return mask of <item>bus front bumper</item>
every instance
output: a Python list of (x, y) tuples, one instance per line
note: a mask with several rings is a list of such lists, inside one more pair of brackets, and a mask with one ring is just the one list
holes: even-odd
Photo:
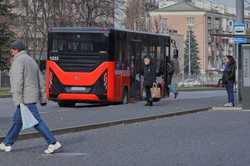
[(99, 97), (97, 95), (93, 94), (74, 94), (62, 93), (58, 95), (57, 100), (60, 101), (70, 101), (85, 102), (99, 102), (101, 101)]

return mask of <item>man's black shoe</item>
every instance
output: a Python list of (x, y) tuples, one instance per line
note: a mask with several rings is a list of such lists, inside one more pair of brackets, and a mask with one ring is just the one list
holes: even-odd
[(149, 106), (153, 106), (153, 103), (152, 100), (149, 104)]
[(177, 91), (174, 95), (174, 96), (176, 99), (179, 93)]

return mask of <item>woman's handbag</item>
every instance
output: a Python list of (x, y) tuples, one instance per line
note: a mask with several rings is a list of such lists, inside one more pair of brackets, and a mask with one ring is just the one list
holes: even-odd
[(161, 97), (161, 89), (162, 88), (158, 87), (157, 83), (153, 83), (153, 85), (151, 89), (150, 88), (151, 92), (151, 95), (153, 99), (160, 99)]
[(22, 130), (31, 128), (38, 124), (39, 123), (35, 117), (33, 115), (27, 106), (23, 104), (20, 104), (20, 108), (22, 121)]

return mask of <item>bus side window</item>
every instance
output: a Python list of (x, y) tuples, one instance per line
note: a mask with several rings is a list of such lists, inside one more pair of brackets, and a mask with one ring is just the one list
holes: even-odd
[(146, 46), (143, 46), (142, 51), (141, 58), (143, 62), (144, 57), (148, 55), (147, 48)]
[(165, 49), (162, 45), (160, 48), (160, 61), (159, 74), (164, 75), (165, 69)]
[(116, 43), (115, 47), (116, 61), (117, 61), (116, 68), (119, 70), (127, 70), (128, 66), (129, 59), (128, 55), (127, 46), (126, 33), (122, 32), (118, 32), (117, 34), (116, 32), (115, 39), (115, 43)]
[(121, 64), (122, 58), (121, 43), (119, 35), (119, 32), (115, 32), (115, 42), (114, 40), (115, 46), (115, 52), (114, 54), (116, 62), (116, 68), (117, 70), (121, 70), (121, 66), (122, 68)]
[(169, 47), (167, 45), (165, 48), (165, 52), (166, 54), (165, 55), (166, 57), (169, 56)]
[(127, 37), (125, 32), (121, 32), (120, 38), (121, 42), (121, 46), (122, 58), (122, 62), (123, 66), (122, 70), (127, 70), (129, 66), (128, 67), (129, 59), (128, 51), (127, 48), (128, 50), (127, 45)]
[(162, 72), (160, 71), (161, 69), (162, 59), (161, 48), (159, 45), (157, 48), (156, 64), (156, 72), (158, 76), (162, 75)]

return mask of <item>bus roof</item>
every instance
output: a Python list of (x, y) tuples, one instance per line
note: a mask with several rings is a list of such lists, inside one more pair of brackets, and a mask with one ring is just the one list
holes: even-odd
[(91, 33), (106, 33), (112, 31), (110, 30), (118, 31), (127, 32), (143, 34), (153, 35), (160, 36), (170, 37), (169, 35), (161, 33), (146, 32), (140, 31), (134, 31), (126, 29), (109, 28), (90, 27), (51, 27), (50, 29), (49, 27), (49, 32), (56, 33), (73, 33), (71, 32), (80, 33), (88, 32)]
[(101, 33), (108, 32), (111, 30), (108, 28), (104, 28), (90, 27), (92, 28), (88, 27), (52, 27), (47, 31), (52, 32), (65, 33), (74, 32), (78, 33), (82, 32), (86, 32)]

